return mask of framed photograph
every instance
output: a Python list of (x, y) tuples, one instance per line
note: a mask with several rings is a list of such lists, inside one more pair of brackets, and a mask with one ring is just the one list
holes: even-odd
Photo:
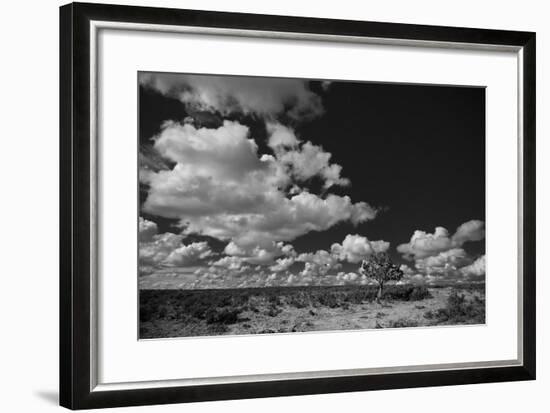
[(60, 219), (60, 405), (76, 409), (525, 380), (535, 379), (535, 33), (523, 32), (75, 3), (60, 8)]

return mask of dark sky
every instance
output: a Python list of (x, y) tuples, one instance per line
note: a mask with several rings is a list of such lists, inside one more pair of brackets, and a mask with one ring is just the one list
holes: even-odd
[[(354, 202), (364, 201), (382, 210), (376, 219), (353, 227), (350, 223), (339, 224), (324, 232), (311, 232), (291, 242), (298, 252), (326, 249), (335, 241), (340, 241), (348, 234), (366, 234), (370, 240), (382, 239), (391, 242), (391, 255), (398, 262), (404, 262), (395, 250), (396, 245), (408, 242), (413, 232), (418, 229), (432, 233), (436, 226), (444, 226), (452, 234), (459, 225), (472, 219), (485, 220), (485, 89), (481, 88), (334, 81), (321, 97), (326, 113), (312, 121), (294, 125), (298, 138), (310, 140), (332, 154), (331, 161), (343, 166), (342, 176), (351, 179), (351, 187), (331, 189), (336, 194), (349, 195)], [(187, 114), (184, 104), (174, 98), (165, 96), (154, 90), (140, 86), (140, 144), (151, 144), (150, 138), (160, 131), (161, 122), (169, 119), (181, 121)], [(257, 141), (267, 134), (262, 120), (235, 114), (234, 118), (249, 126)], [(218, 127), (222, 121), (221, 117), (207, 113), (195, 113), (195, 119), (200, 119), (205, 127)], [(484, 242), (466, 243), (463, 247), (475, 256), (484, 252)], [(160, 231), (177, 231), (169, 224), (173, 221), (149, 216), (157, 222)], [(309, 85), (312, 90), (320, 90), (320, 83), (313, 81)]]
[[(333, 154), (334, 159), (343, 163), (345, 176), (351, 179), (352, 187), (345, 190), (354, 199), (366, 199), (374, 206), (386, 208), (376, 219), (359, 226), (356, 230), (369, 234), (369, 238), (388, 240), (394, 246), (408, 241), (414, 230), (420, 229), (431, 233), (436, 226), (442, 226), (453, 232), (462, 223), (472, 219), (485, 220), (485, 88), (475, 88), (393, 84), (333, 82), (325, 101), (326, 115), (302, 129), (305, 136), (315, 136), (320, 144)], [(301, 242), (314, 243), (316, 236), (307, 234)], [(480, 248), (479, 253), (485, 248), (481, 242), (464, 247)], [(331, 230), (345, 232), (342, 227)]]

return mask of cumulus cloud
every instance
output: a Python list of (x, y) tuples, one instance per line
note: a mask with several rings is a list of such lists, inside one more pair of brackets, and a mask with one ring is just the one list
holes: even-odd
[(139, 217), (139, 255), (140, 267), (147, 267), (178, 266), (182, 267), (189, 266), (207, 258), (214, 254), (206, 241), (192, 243), (185, 245), (183, 244), (184, 236), (180, 234), (169, 233), (157, 234), (158, 228), (154, 222)]
[(252, 275), (252, 268), (242, 260), (237, 257), (224, 257), (214, 262), (213, 261), (211, 266), (207, 268), (206, 276), (213, 279), (219, 279), (226, 282), (232, 279), (242, 279), (245, 277)]
[(321, 82), (321, 86), (324, 92), (328, 91), (332, 83), (332, 81), (329, 81), (325, 80)]
[(308, 81), (299, 79), (289, 79), (275, 78), (271, 79), (250, 77), (199, 75), (190, 75), (163, 73), (140, 73), (139, 80), (143, 86), (152, 88), (165, 95), (178, 99), (191, 109), (216, 112), (225, 116), (237, 113), (260, 116), (269, 119), (284, 115), (296, 121), (310, 120), (324, 113), (321, 97), (309, 89)]
[[(149, 187), (148, 195), (142, 209), (146, 212), (164, 217), (179, 219), (186, 234), (202, 234), (226, 241), (232, 241), (242, 248), (258, 246), (263, 249), (275, 242), (292, 240), (311, 231), (323, 231), (339, 223), (347, 221), (355, 225), (373, 219), (376, 215), (376, 210), (364, 202), (353, 203), (349, 197), (332, 194), (321, 196), (299, 189), (292, 194), (288, 191), (294, 179), (285, 162), (272, 155), (257, 155), (258, 147), (250, 137), (248, 128), (236, 122), (225, 121), (218, 129), (196, 128), (192, 125), (167, 122), (153, 145), (163, 155), (177, 164), (172, 170), (146, 171), (142, 174), (142, 179)], [(332, 172), (326, 176), (338, 181), (338, 174)], [(314, 170), (300, 172), (304, 178)], [(314, 149), (315, 153), (320, 154), (320, 149)], [(330, 170), (335, 169), (326, 162)], [(328, 162), (330, 155), (323, 158)]]
[(233, 256), (228, 256), (218, 259), (220, 260), (214, 261), (210, 264), (215, 267), (222, 267), (229, 270), (239, 270), (242, 266), (244, 261), (242, 258)]
[(181, 246), (183, 237), (179, 235), (171, 233), (164, 233), (162, 234), (157, 234), (153, 235), (150, 241), (140, 242), (139, 247), (139, 256), (141, 264), (154, 266), (161, 265), (172, 252)]
[(427, 275), (449, 275), (454, 273), (461, 267), (471, 262), (465, 250), (458, 248), (454, 248), (447, 251), (440, 252), (438, 255), (417, 259), (415, 262), (415, 266), (418, 270)]
[(356, 273), (352, 273), (354, 272), (347, 273), (341, 272), (337, 274), (337, 280), (340, 280), (345, 282), (346, 283), (353, 283), (359, 279), (361, 277)]
[(368, 257), (375, 252), (384, 252), (389, 249), (390, 243), (382, 240), (376, 241), (370, 241), (365, 237), (358, 235), (354, 235), (348, 234), (341, 244), (336, 243), (332, 245), (331, 249), (332, 253), (337, 255), (340, 260), (344, 260), (353, 263), (358, 263)]
[(413, 282), (418, 281), (431, 283), (443, 280), (462, 280), (470, 278), (485, 276), (484, 261), (484, 256), (474, 262), (473, 258), (462, 248), (463, 244), (470, 242), (481, 241), (485, 236), (485, 226), (483, 221), (471, 220), (460, 225), (451, 236), (445, 227), (437, 227), (433, 234), (418, 230), (414, 232), (409, 243), (399, 245), (396, 250), (401, 253), (405, 259), (414, 261), (414, 269), (403, 265), (405, 278)]
[(294, 148), (298, 146), (299, 142), (300, 142), (296, 136), (294, 130), (289, 127), (277, 122), (269, 122), (265, 125), (269, 136), (268, 141), (268, 146), (274, 150), (274, 151), (278, 151), (286, 147)]
[(295, 259), (297, 261), (306, 263), (305, 264), (304, 268), (300, 275), (313, 277), (326, 275), (329, 271), (340, 268), (342, 265), (338, 262), (338, 258), (333, 254), (324, 250), (319, 250), (314, 253), (302, 253)]
[(402, 264), (401, 266), (400, 264), (400, 269), (403, 273), (404, 276), (406, 276), (414, 274), (414, 270), (409, 266), (406, 264)]
[(466, 276), (477, 276), (477, 277), (485, 275), (486, 271), (486, 256), (484, 255), (477, 259), (471, 264), (461, 268), (461, 272)]
[(153, 236), (157, 234), (157, 224), (151, 221), (147, 220), (142, 217), (139, 217), (139, 238), (140, 242), (149, 242), (153, 240)]
[[(383, 252), (389, 249), (390, 244), (385, 241), (369, 241), (366, 237), (348, 234), (344, 239), (342, 244), (334, 243), (331, 247), (330, 251), (322, 250), (300, 254), (295, 257), (293, 256), (277, 260), (277, 263), (271, 267), (271, 271), (286, 271), (295, 262), (304, 262), (303, 270), (297, 274), (302, 277), (311, 278), (314, 284), (320, 285), (334, 276), (334, 270), (339, 270), (342, 266), (342, 262), (357, 263), (366, 258), (375, 252)], [(351, 275), (347, 278), (342, 278), (345, 273), (341, 273), (339, 278), (337, 275), (333, 281), (340, 283), (342, 281), (356, 281)], [(324, 277), (324, 282), (319, 279)], [(353, 280), (348, 279), (351, 276)]]
[(275, 264), (271, 266), (270, 265), (270, 270), (276, 273), (286, 271), (293, 265), (295, 261), (295, 257), (284, 257), (286, 258), (281, 258), (277, 259)]
[(240, 178), (247, 173), (269, 166), (259, 160), (257, 152), (258, 148), (254, 140), (248, 138), (250, 128), (239, 123), (225, 120), (221, 127), (215, 129), (205, 128), (197, 128), (190, 124), (171, 121), (164, 122), (161, 134), (155, 139), (154, 147), (161, 155), (170, 160), (197, 170), (198, 175), (204, 175), (218, 177), (228, 174), (235, 178)]
[(331, 153), (324, 151), (322, 147), (315, 145), (308, 141), (303, 144), (299, 149), (293, 150), (284, 150), (276, 153), (276, 159), (284, 165), (289, 173), (298, 181), (306, 181), (316, 176), (321, 177), (324, 181), (323, 187), (329, 188), (335, 185), (344, 186), (349, 185), (350, 181), (346, 178), (340, 176), (342, 168), (339, 164), (330, 164)]
[(442, 251), (449, 249), (452, 246), (448, 231), (443, 227), (436, 227), (433, 234), (425, 232), (420, 230), (416, 230), (407, 244), (402, 244), (397, 247), (397, 251), (403, 254), (404, 257), (408, 259), (419, 258), (423, 258), (437, 254)]
[(203, 241), (204, 242), (197, 242), (186, 245), (182, 245), (174, 250), (168, 255), (164, 261), (167, 265), (180, 266), (186, 266), (211, 256), (213, 253), (209, 246), (207, 242)]
[(293, 130), (286, 126), (276, 122), (268, 122), (266, 128), (269, 135), (268, 141), (268, 145), (274, 151), (277, 162), (281, 164), (287, 174), (299, 182), (304, 182), (309, 180), (314, 177), (320, 177), (323, 181), (323, 186), (327, 189), (335, 185), (342, 186), (346, 186), (350, 184), (350, 180), (341, 176), (342, 168), (340, 165), (330, 162), (332, 154), (325, 151), (322, 147), (315, 145), (308, 141), (304, 142), (297, 138)]
[(484, 222), (477, 220), (471, 220), (459, 226), (454, 235), (451, 236), (446, 228), (442, 227), (436, 227), (434, 233), (429, 233), (420, 230), (416, 230), (408, 243), (399, 245), (396, 250), (401, 253), (403, 257), (410, 260), (426, 258), (454, 248), (461, 247), (465, 242), (482, 240), (485, 235)]
[(403, 278), (397, 284), (412, 283), (417, 283), (421, 284), (425, 283), (426, 279), (425, 275), (419, 272), (416, 268), (412, 268), (405, 264), (400, 265), (400, 269), (403, 273)]
[(227, 244), (224, 250), (224, 253), (231, 256), (236, 256), (241, 258), (246, 262), (253, 264), (267, 265), (273, 263), (275, 258), (283, 255), (292, 256), (296, 254), (292, 245), (281, 242), (271, 242), (270, 244), (266, 244), (263, 248), (257, 245), (252, 247), (243, 247), (232, 241)]
[[(272, 79), (245, 77), (139, 73), (140, 85), (181, 101), (186, 108), (181, 121), (166, 120), (140, 155), (140, 181), (147, 194), (141, 211), (154, 216), (177, 220), (181, 233), (159, 234), (156, 223), (140, 218), (140, 270), (147, 268), (157, 269), (159, 274), (167, 268), (188, 268), (200, 262), (202, 266), (185, 275), (184, 284), (197, 288), (209, 288), (220, 283), (225, 286), (261, 286), (265, 284), (320, 285), (336, 281), (335, 270), (339, 269), (344, 261), (354, 263), (375, 251), (385, 251), (390, 247), (386, 241), (372, 241), (358, 235), (348, 236), (341, 244), (335, 244), (338, 251), (320, 251), (298, 255), (290, 242), (310, 232), (321, 232), (343, 223), (349, 223), (355, 226), (376, 218), (377, 211), (365, 202), (355, 202), (340, 189), (335, 193), (335, 187), (346, 187), (351, 183), (343, 174), (343, 167), (334, 161), (332, 153), (297, 134), (300, 124), (320, 116), (324, 111), (321, 97), (330, 87), (328, 80), (312, 91), (308, 81), (297, 79)], [(223, 250), (214, 252), (206, 241), (185, 243), (186, 237), (197, 235), (209, 237), (225, 243)], [(265, 142), (256, 141), (251, 130), (257, 131), (258, 120), (265, 124)], [(289, 272), (296, 262), (304, 263), (303, 271), (297, 274)], [(351, 273), (347, 273), (345, 282), (361, 282)], [(244, 125), (254, 118), (254, 128)]]
[(460, 246), (469, 241), (479, 241), (485, 238), (485, 225), (483, 221), (477, 220), (471, 220), (459, 226), (456, 231), (452, 238), (453, 245)]

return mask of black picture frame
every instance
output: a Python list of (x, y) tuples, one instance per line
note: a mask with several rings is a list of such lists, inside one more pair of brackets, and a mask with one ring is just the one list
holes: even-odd
[[(60, 7), (60, 405), (72, 409), (76, 409), (221, 400), (433, 386), (525, 380), (535, 380), (536, 363), (535, 218), (535, 33), (525, 32), (310, 18), (96, 4), (74, 3)], [(522, 312), (523, 336), (520, 340), (523, 351), (523, 364), (519, 366), (393, 373), (237, 383), (105, 391), (91, 391), (91, 329), (90, 240), (92, 220), (90, 214), (91, 189), (90, 168), (90, 24), (91, 20), (223, 28), (393, 39), (512, 46), (522, 49), (523, 121), (523, 193), (522, 206), (523, 250), (522, 275), (523, 307)]]

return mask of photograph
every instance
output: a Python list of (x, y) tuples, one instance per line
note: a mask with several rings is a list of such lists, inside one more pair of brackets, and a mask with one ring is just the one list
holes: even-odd
[[(33, 154), (28, 185), (18, 177), (24, 169), (18, 156), (9, 156), (12, 181), (27, 197), (15, 196), (16, 210), (48, 198), (52, 186), (35, 184), (55, 156), (59, 195), (56, 202), (40, 202), (44, 223), (58, 225), (58, 252), (37, 248), (44, 259), (32, 259), (42, 286), (31, 289), (38, 303), (55, 300), (57, 309), (42, 314), (47, 305), (21, 306), (21, 295), (13, 294), (12, 309), (30, 309), (35, 328), (15, 317), (17, 327), (25, 326), (15, 347), (40, 340), (53, 345), (38, 354), (56, 354), (30, 363), (14, 358), (13, 372), (40, 385), (34, 397), (15, 391), (12, 405), (27, 401), (76, 410), (174, 404), (255, 411), (267, 406), (278, 412), (303, 402), (305, 410), (387, 409), (386, 390), (406, 392), (394, 409), (435, 411), (446, 405), (462, 413), (478, 406), (518, 411), (526, 399), (543, 401), (540, 379), (540, 294), (537, 276), (537, 242), (545, 226), (537, 194), (541, 149), (536, 140), (540, 45), (550, 31), (543, 18), (528, 7), (495, 11), (495, 4), (477, 7), (475, 13), (438, 13), (431, 3), (407, 8), (406, 16), (384, 2), (323, 10), (319, 8), (245, 5), (219, 7), (201, 2), (184, 5), (76, 3), (59, 6), (57, 20), (40, 16), (50, 29), (41, 30), (54, 52), (44, 45), (38, 54), (17, 42), (15, 52), (30, 69), (45, 55), (52, 57), (51, 72), (58, 80), (37, 83), (48, 90), (38, 95), (58, 97), (59, 105), (48, 105), (37, 125), (58, 129), (59, 145), (52, 145), (49, 132), (36, 134), (36, 145), (15, 137), (22, 149), (14, 153)], [(32, 254), (18, 241), (9, 274), (17, 274)], [(36, 223), (28, 217), (6, 220), (15, 225), (13, 234), (36, 234)], [(44, 275), (45, 258), (57, 266), (59, 283)], [(504, 385), (523, 389), (520, 397), (502, 397)], [(29, 30), (19, 36), (33, 44), (44, 39)], [(28, 101), (19, 86), (11, 102)], [(43, 362), (53, 365), (27, 372), (19, 365), (35, 367)], [(30, 123), (27, 109), (15, 127)], [(21, 222), (32, 222), (30, 230), (21, 232)]]
[(486, 197), (486, 89), (480, 86), (394, 83), (325, 79), (312, 79), (139, 71), (137, 75), (138, 111), (138, 171), (139, 189), (138, 246), (139, 339), (401, 328), (483, 325), (486, 321), (485, 282), (486, 278), (485, 229)]

